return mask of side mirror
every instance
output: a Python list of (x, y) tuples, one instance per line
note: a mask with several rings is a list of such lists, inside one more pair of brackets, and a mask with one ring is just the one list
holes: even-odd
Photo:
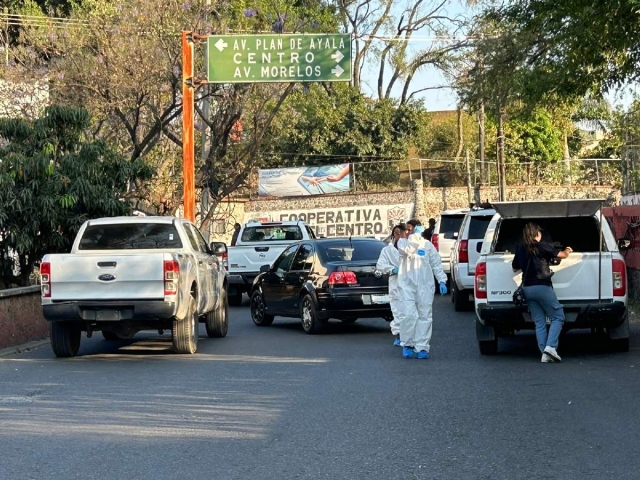
[(270, 268), (270, 265), (262, 265), (260, 268), (260, 272), (262, 273), (266, 273), (269, 272)]
[(227, 253), (228, 252), (226, 244), (223, 242), (211, 242), (210, 247), (211, 253), (217, 256), (221, 256)]
[(631, 240), (623, 238), (618, 240), (618, 247), (620, 251), (622, 251), (627, 250), (631, 248)]

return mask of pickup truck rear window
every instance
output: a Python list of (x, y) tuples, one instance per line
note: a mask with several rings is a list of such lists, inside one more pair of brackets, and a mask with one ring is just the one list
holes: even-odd
[(144, 249), (177, 249), (182, 248), (182, 243), (174, 225), (161, 223), (137, 223), (133, 224), (116, 224), (88, 225), (80, 241), (79, 250), (121, 250)]
[(356, 241), (350, 242), (346, 239), (344, 239), (334, 241), (318, 243), (318, 250), (321, 255), (326, 261), (333, 262), (337, 261), (341, 262), (346, 261), (369, 261), (376, 262), (380, 255), (381, 250), (386, 246), (383, 242), (375, 240), (369, 241)]
[(257, 242), (282, 241), (287, 240), (294, 241), (303, 240), (303, 235), (299, 226), (294, 225), (292, 226), (259, 226), (245, 227), (240, 240), (244, 243)]
[[(513, 219), (503, 219), (500, 223), (494, 252), (507, 252), (514, 253), (516, 246), (522, 242), (522, 231), (526, 223), (533, 222), (541, 226), (543, 230), (542, 240), (562, 249), (570, 245), (575, 252), (599, 252), (599, 229), (597, 220), (593, 217), (566, 217), (561, 218)], [(604, 242), (603, 251), (607, 249)]]

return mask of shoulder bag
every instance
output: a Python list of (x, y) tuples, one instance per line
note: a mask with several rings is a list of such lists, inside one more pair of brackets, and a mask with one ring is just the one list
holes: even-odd
[(524, 282), (531, 262), (531, 258), (530, 254), (527, 254), (528, 259), (527, 263), (526, 268), (523, 272), (521, 283), (519, 287), (513, 292), (513, 303), (518, 307), (523, 307), (527, 305), (526, 299), (523, 288)]

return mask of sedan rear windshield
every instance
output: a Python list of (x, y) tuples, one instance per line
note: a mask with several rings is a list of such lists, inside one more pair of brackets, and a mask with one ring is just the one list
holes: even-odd
[(472, 216), (470, 220), (469, 229), (469, 240), (480, 240), (484, 239), (485, 234), (489, 224), (492, 220), (492, 216)]
[[(577, 252), (598, 252), (600, 243), (598, 221), (593, 217), (567, 217), (561, 218), (513, 219), (501, 219), (494, 252), (514, 252), (517, 245), (523, 242), (522, 231), (527, 222), (537, 223), (543, 230), (542, 235), (542, 241), (552, 244), (558, 248), (563, 249), (568, 246)], [(603, 251), (606, 246), (603, 242)]]
[(154, 223), (133, 223), (131, 224), (123, 224), (89, 225), (86, 229), (80, 241), (79, 250), (120, 250), (143, 249), (179, 249), (183, 246), (174, 224)]
[(351, 242), (347, 239), (343, 240), (338, 240), (327, 242), (322, 242), (318, 244), (318, 250), (321, 256), (328, 262), (361, 261), (371, 261), (375, 262), (378, 260), (381, 250), (386, 246), (383, 242), (375, 240), (369, 241), (355, 241)]
[(440, 220), (439, 232), (438, 233), (446, 239), (453, 239), (455, 233), (459, 232), (462, 222), (465, 216), (461, 214), (459, 215), (443, 215)]
[(303, 238), (302, 232), (299, 226), (294, 225), (292, 226), (265, 226), (245, 227), (241, 237), (241, 242), (259, 242), (278, 241), (289, 240), (293, 241), (302, 240)]

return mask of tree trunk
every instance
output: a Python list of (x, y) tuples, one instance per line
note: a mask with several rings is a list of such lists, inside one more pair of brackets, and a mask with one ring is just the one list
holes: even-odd
[(565, 168), (566, 173), (565, 178), (565, 184), (570, 186), (572, 184), (571, 175), (571, 161), (569, 148), (568, 141), (568, 136), (566, 132), (563, 135), (563, 157)]

